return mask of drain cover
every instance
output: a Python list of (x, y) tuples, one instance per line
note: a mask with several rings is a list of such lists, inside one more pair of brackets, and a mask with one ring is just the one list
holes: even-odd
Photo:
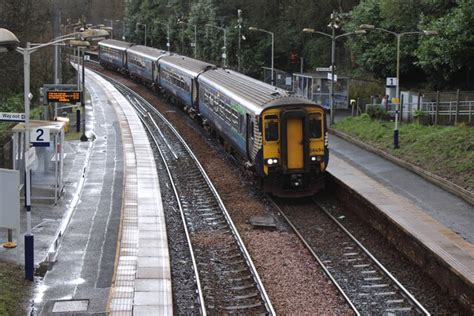
[(55, 313), (79, 312), (81, 312), (87, 311), (89, 301), (87, 300), (66, 300), (62, 301), (56, 301), (54, 304), (52, 312)]

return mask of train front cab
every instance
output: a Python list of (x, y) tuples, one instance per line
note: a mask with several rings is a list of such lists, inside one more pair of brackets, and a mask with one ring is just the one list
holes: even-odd
[(264, 191), (278, 196), (287, 197), (314, 195), (324, 187), (324, 171), (327, 165), (328, 157), (325, 109), (317, 106), (307, 106), (295, 108), (271, 108), (264, 111), (261, 116), (262, 120), (263, 155)]

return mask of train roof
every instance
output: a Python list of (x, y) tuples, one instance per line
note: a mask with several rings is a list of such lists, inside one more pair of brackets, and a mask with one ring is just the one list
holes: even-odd
[(165, 56), (160, 59), (159, 64), (165, 64), (171, 66), (191, 75), (192, 76), (196, 76), (203, 72), (207, 70), (216, 68), (216, 66), (212, 64), (191, 58), (183, 56), (177, 55), (171, 55), (169, 56)]
[(147, 46), (139, 45), (135, 45), (131, 47), (129, 47), (127, 52), (147, 58), (151, 59), (156, 61), (157, 60), (161, 57), (168, 54), (168, 52), (166, 51), (151, 47)]
[(258, 116), (265, 109), (271, 107), (291, 106), (301, 104), (316, 105), (315, 103), (305, 98), (292, 95), (287, 91), (273, 86), (234, 71), (220, 68), (219, 69), (207, 71), (199, 76), (200, 80), (221, 91), (235, 100)]
[(135, 44), (127, 42), (117, 40), (109, 39), (105, 39), (107, 40), (103, 40), (98, 43), (99, 46), (103, 46), (113, 48), (115, 49), (124, 51), (128, 49)]

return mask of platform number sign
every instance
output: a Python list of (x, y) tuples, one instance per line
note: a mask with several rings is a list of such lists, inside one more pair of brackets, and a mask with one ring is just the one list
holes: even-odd
[(40, 127), (36, 128), (32, 128), (30, 131), (30, 141), (33, 146), (38, 147), (48, 147), (50, 144), (50, 130), (47, 128)]
[(386, 87), (396, 87), (397, 85), (397, 78), (395, 77), (387, 77), (386, 80)]

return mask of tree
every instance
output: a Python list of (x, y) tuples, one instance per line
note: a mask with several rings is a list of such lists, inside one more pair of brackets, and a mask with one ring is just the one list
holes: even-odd
[(474, 7), (470, 0), (461, 0), (456, 7), (450, 8), (446, 14), (438, 17), (433, 18), (428, 16), (423, 16), (420, 22), (420, 28), (434, 30), (438, 32), (438, 36), (421, 38), (416, 53), (418, 59), (417, 63), (428, 75), (432, 81), (432, 85), (437, 88), (442, 88), (453, 82), (460, 84), (466, 88), (470, 87), (470, 81), (474, 68)]
[[(358, 29), (361, 24), (369, 24), (398, 33), (416, 31), (419, 21), (419, 13), (423, 6), (419, 0), (400, 0), (396, 1), (388, 0), (366, 0), (361, 2), (358, 6), (354, 8), (351, 21), (347, 25), (345, 31), (352, 31)], [(359, 36), (350, 41), (349, 44), (355, 56), (356, 61), (365, 71), (370, 73), (379, 78), (395, 76), (396, 72), (396, 37), (387, 33), (374, 30), (369, 32), (364, 36)], [(414, 51), (418, 43), (416, 35), (408, 35), (401, 38), (400, 61), (400, 70), (401, 76), (413, 75), (419, 71), (414, 63), (415, 60)]]

